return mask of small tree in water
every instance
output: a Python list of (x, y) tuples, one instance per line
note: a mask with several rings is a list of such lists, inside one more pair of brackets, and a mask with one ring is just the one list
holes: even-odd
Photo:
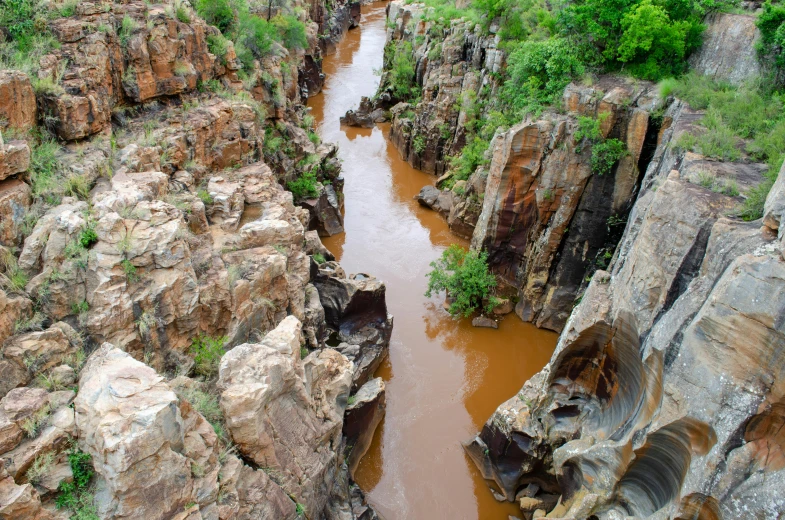
[(486, 312), (495, 307), (496, 299), (490, 295), (491, 289), (497, 285), (494, 275), (490, 273), (488, 265), (486, 252), (466, 251), (457, 244), (454, 244), (444, 251), (440, 259), (431, 263), (432, 271), (427, 275), (429, 279), (428, 288), (425, 294), (428, 298), (435, 292), (446, 291), (449, 297), (453, 300), (449, 309), (450, 315), (468, 317), (475, 311), (482, 308), (483, 302), (487, 297), (490, 301)]

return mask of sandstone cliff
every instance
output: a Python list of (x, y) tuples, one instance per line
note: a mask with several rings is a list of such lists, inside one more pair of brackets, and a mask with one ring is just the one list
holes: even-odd
[[(319, 236), (342, 232), (342, 181), (335, 146), (319, 141), (302, 101), (317, 88), (307, 84), (308, 72), (321, 74), (319, 57), (359, 20), (358, 4), (316, 2), (296, 7), (309, 32), (308, 48), (294, 52), (280, 46), (243, 72), (230, 40), (215, 54), (219, 32), (183, 3), (152, 4), (139, 1), (111, 4), (84, 2), (49, 12), (43, 22), (55, 41), (32, 75), (15, 69), (0, 72), (0, 253), (0, 460), (0, 519), (88, 518), (203, 519), (264, 518), (374, 518), (349, 474), (366, 448), (351, 452), (356, 443), (367, 443), (380, 418), (358, 421), (344, 435), (344, 414), (351, 394), (359, 392), (363, 403), (384, 401), (384, 386), (370, 378), (387, 353), (392, 324), (385, 302), (385, 285), (368, 275), (347, 276), (320, 242)], [(337, 350), (326, 347), (330, 336), (341, 339)], [(308, 189), (287, 191), (299, 181)]]

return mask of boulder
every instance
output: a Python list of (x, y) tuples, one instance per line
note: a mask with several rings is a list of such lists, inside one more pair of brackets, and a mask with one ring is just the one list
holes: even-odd
[(239, 183), (228, 182), (221, 177), (213, 177), (209, 179), (207, 190), (213, 200), (209, 214), (213, 223), (220, 225), (225, 231), (235, 231), (239, 224), (244, 208), (244, 197), (242, 187)]
[(7, 341), (0, 362), (0, 394), (4, 395), (13, 388), (30, 382), (33, 374), (46, 371), (67, 361), (76, 351), (78, 346), (69, 339), (75, 334), (71, 327), (65, 323), (59, 322), (46, 330), (32, 332), (16, 336)]
[[(32, 315), (32, 302), (24, 296), (9, 296), (0, 288), (0, 345), (14, 333), (15, 324), (20, 320), (26, 319)], [(0, 367), (4, 363), (0, 360)], [(0, 368), (0, 373), (4, 370)]]
[(423, 187), (415, 198), (417, 199), (420, 204), (431, 209), (434, 209), (435, 204), (441, 193), (441, 190), (432, 185), (428, 185)]
[(300, 205), (309, 212), (310, 219), (308, 226), (309, 230), (317, 230), (320, 236), (332, 236), (344, 231), (343, 224), (343, 217), (341, 213), (342, 204), (332, 186), (328, 184), (319, 188), (319, 193), (318, 197), (306, 199), (300, 202)]
[(367, 97), (363, 97), (357, 110), (348, 110), (340, 119), (340, 124), (355, 127), (373, 128), (378, 123), (385, 122), (387, 119), (385, 112), (382, 108), (378, 107)]
[(80, 375), (79, 392), (74, 403), (79, 444), (80, 448), (91, 455), (99, 481), (96, 503), (101, 518), (128, 517), (143, 518), (152, 520), (169, 518), (191, 501), (194, 483), (189, 459), (182, 454), (185, 448), (185, 432), (177, 396), (153, 370), (110, 344), (106, 343), (90, 356)]
[(7, 127), (25, 131), (35, 126), (37, 110), (35, 94), (28, 76), (24, 72), (13, 70), (0, 70), (0, 118)]
[(259, 343), (239, 345), (227, 353), (221, 361), (217, 385), (228, 431), (241, 453), (256, 464), (280, 475), (278, 482), (285, 491), (305, 506), (310, 515), (318, 517), (324, 510), (338, 471), (338, 457), (333, 447), (339, 445), (343, 414), (351, 382), (351, 364), (337, 352), (327, 349), (310, 354), (304, 362), (300, 362), (300, 322), (290, 315)]
[(350, 403), (347, 407), (343, 428), (343, 433), (346, 438), (347, 447), (350, 451), (347, 462), (350, 474), (353, 477), (358, 464), (369, 448), (376, 429), (384, 415), (386, 406), (385, 382), (380, 378), (374, 378), (367, 382), (349, 399)]
[(484, 316), (478, 316), (472, 319), (472, 326), (477, 327), (498, 329), (498, 322), (490, 317)]
[(48, 398), (46, 390), (22, 387), (12, 389), (0, 401), (0, 455), (17, 447), (24, 437), (23, 423), (34, 416), (48, 405)]
[(0, 223), (0, 245), (16, 247), (20, 244), (22, 237), (21, 227), (28, 209), (32, 201), (32, 192), (29, 186), (20, 180), (16, 179), (7, 179), (0, 182)]
[(319, 292), (320, 299), (325, 310), (326, 322), (346, 335), (350, 335), (368, 325), (384, 323), (387, 319), (386, 292), (386, 287), (384, 283), (371, 276), (363, 274), (355, 274), (346, 279), (333, 276), (326, 276), (320, 273), (314, 283)]
[(30, 520), (55, 520), (55, 516), (42, 507), (39, 495), (32, 484), (27, 483), (22, 485), (17, 485), (12, 477), (8, 475), (5, 470), (0, 470), (0, 519), (5, 520), (17, 520), (21, 519)]
[(13, 140), (3, 143), (0, 137), (0, 180), (27, 171), (30, 165), (31, 151), (26, 141), (20, 140)]

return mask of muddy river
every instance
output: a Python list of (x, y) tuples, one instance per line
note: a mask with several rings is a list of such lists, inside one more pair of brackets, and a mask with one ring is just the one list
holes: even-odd
[(424, 185), (433, 183), (435, 178), (412, 168), (404, 161), (388, 139), (386, 125), (371, 129), (341, 127), (339, 117), (359, 104), (361, 96), (372, 96), (380, 79), (373, 71), (381, 68), (385, 35), (385, 3), (364, 6), (362, 26), (349, 32), (334, 54), (324, 59), (323, 68), (328, 77), (323, 92), (309, 101), (322, 139), (339, 144), (345, 180), (345, 234), (323, 240), (348, 272), (371, 273), (386, 282), (388, 307), (395, 320), (389, 358), (377, 373), (387, 381), (387, 414), (358, 470), (355, 477), (370, 501), (387, 520), (448, 518), (455, 519), (505, 519), (519, 511), (513, 504), (496, 502), (476, 468), (464, 454), (460, 442), (469, 439), (482, 425), (498, 404), (517, 393), (524, 381), (542, 368), (552, 353), (557, 336), (508, 316), (497, 330), (473, 328), (467, 320), (455, 321), (441, 308), (441, 299), (424, 297), (430, 263), (451, 243), (467, 243), (451, 234), (444, 220), (412, 199)]

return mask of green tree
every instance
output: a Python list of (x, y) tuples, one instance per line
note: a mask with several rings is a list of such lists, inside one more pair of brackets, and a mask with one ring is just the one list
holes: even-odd
[(489, 298), (491, 290), (497, 285), (494, 275), (489, 271), (486, 252), (467, 251), (455, 243), (444, 251), (441, 258), (431, 263), (432, 271), (427, 275), (429, 279), (428, 288), (425, 294), (429, 298), (434, 293), (445, 291), (452, 300), (449, 310), (452, 315), (467, 317), (483, 306), (483, 300)]

